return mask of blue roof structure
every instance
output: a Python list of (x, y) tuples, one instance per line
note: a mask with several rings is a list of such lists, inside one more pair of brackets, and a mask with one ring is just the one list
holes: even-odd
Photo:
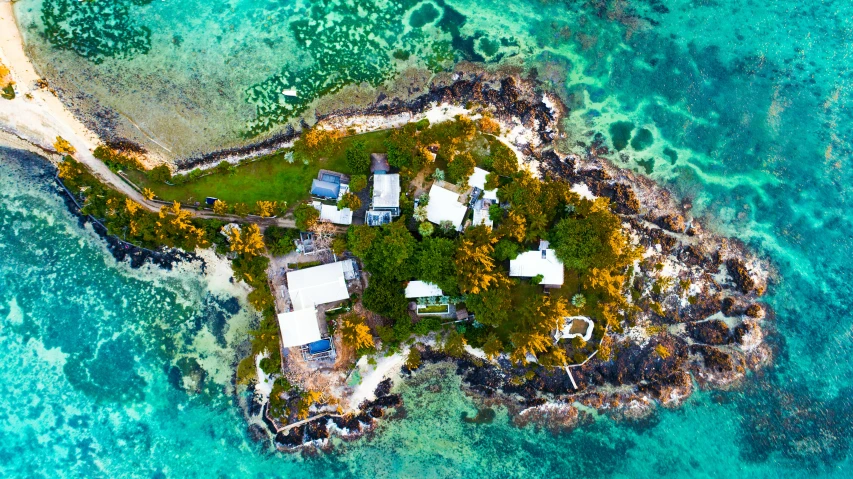
[(337, 199), (340, 191), (340, 184), (331, 183), (331, 182), (314, 179), (312, 183), (311, 194), (316, 197), (333, 199)]

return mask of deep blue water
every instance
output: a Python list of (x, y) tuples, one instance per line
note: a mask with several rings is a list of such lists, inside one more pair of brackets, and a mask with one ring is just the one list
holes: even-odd
[[(779, 279), (766, 296), (775, 313), (775, 367), (753, 377), (741, 391), (698, 394), (680, 410), (661, 411), (645, 424), (617, 423), (604, 419), (562, 435), (511, 427), (504, 412), (489, 426), (463, 423), (460, 412), (474, 413), (473, 405), (458, 393), (456, 379), (437, 370), (422, 379), (441, 383), (442, 393), (428, 393), (424, 383), (404, 386), (408, 418), (384, 423), (377, 437), (336, 446), (336, 452), (313, 459), (265, 453), (251, 444), (227, 390), (231, 343), (211, 331), (238, 331), (247, 321), (245, 309), (233, 317), (223, 305), (241, 293), (210, 285), (201, 274), (134, 273), (115, 265), (91, 233), (80, 230), (42, 180), (18, 168), (5, 152), (0, 168), (0, 354), (3, 364), (0, 412), (0, 474), (11, 477), (291, 477), (327, 475), (341, 477), (541, 477), (573, 475), (585, 477), (851, 477), (851, 411), (853, 267), (851, 204), (851, 3), (840, 1), (649, 0), (576, 2), (455, 0), (432, 3), (440, 18), (418, 1), (402, 14), (402, 38), (386, 40), (387, 49), (426, 43), (414, 28), (434, 41), (446, 40), (457, 57), (531, 65), (571, 108), (563, 150), (580, 150), (598, 134), (613, 150), (612, 161), (660, 180), (690, 202), (707, 226), (747, 242), (776, 265)], [(138, 89), (123, 89), (120, 109), (150, 117), (152, 132), (173, 127), (141, 110), (155, 78), (176, 93), (207, 79), (227, 93), (210, 104), (212, 118), (224, 110), (231, 127), (215, 138), (226, 138), (258, 118), (246, 91), (289, 69), (309, 68), (324, 51), (302, 48), (286, 27), (297, 3), (266, 2), (249, 7), (238, 2), (227, 9), (212, 2), (195, 8), (196, 22), (186, 19), (191, 2), (126, 3), (138, 25), (151, 27), (150, 52), (131, 50), (98, 65), (74, 52), (46, 46), (35, 24), (27, 40), (47, 61), (59, 63), (74, 79), (95, 71), (78, 84), (112, 102), (102, 88), (117, 76), (154, 71)], [(191, 358), (207, 372), (200, 391), (187, 393), (186, 377), (177, 385), (171, 372), (182, 358)], [(235, 71), (231, 84), (220, 79), (230, 72), (220, 61), (233, 51), (247, 51), (238, 61), (258, 68)], [(376, 48), (371, 45), (345, 61), (375, 65)], [(20, 2), (15, 6), (26, 18), (38, 18), (43, 2)], [(158, 68), (161, 59), (185, 58), (181, 68)], [(168, 314), (154, 315), (162, 302), (171, 305)], [(346, 24), (353, 12), (339, 9)], [(215, 43), (206, 35), (216, 23)], [(336, 12), (336, 2), (319, 2)]]

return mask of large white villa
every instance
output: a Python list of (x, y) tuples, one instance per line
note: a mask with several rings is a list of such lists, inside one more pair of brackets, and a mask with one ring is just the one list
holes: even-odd
[(510, 261), (510, 276), (530, 278), (542, 275), (541, 285), (552, 286), (557, 287), (562, 285), (564, 281), (564, 264), (557, 258), (554, 249), (547, 248), (549, 245), (547, 241), (541, 240), (539, 250), (525, 252), (518, 255), (515, 259)]
[(346, 300), (349, 296), (345, 274), (345, 262), (336, 262), (304, 269), (288, 272), (286, 276), (293, 311), (278, 314), (278, 320), (281, 331), (283, 348), (301, 346), (322, 339), (317, 314), (317, 305)]

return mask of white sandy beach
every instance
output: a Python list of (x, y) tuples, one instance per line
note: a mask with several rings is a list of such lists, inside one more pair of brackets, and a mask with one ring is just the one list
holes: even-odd
[(91, 154), (100, 142), (97, 136), (80, 122), (61, 102), (57, 97), (47, 90), (38, 88), (36, 83), (40, 78), (25, 52), (21, 35), (14, 14), (12, 4), (4, 0), (0, 5), (0, 47), (0, 61), (10, 69), (15, 82), (17, 94), (15, 100), (0, 100), (0, 130), (18, 138), (45, 152), (55, 152), (53, 146), (57, 136), (64, 137), (77, 151), (75, 158), (86, 165), (95, 173), (124, 194), (154, 211), (159, 210), (159, 205), (148, 202), (141, 194), (119, 178), (102, 162)]

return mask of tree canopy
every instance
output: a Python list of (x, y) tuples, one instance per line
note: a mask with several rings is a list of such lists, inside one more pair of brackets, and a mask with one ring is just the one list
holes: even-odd
[(360, 140), (354, 140), (346, 150), (346, 162), (352, 174), (365, 174), (369, 172), (371, 163), (370, 156), (370, 152), (368, 151), (364, 142)]
[(316, 223), (319, 218), (319, 211), (311, 205), (306, 203), (303, 203), (295, 208), (294, 214), (296, 225), (300, 230), (307, 231)]
[(491, 227), (481, 225), (467, 229), (460, 239), (459, 245), (454, 257), (454, 264), (456, 268), (459, 287), (462, 292), (471, 293), (478, 293), (487, 289), (498, 281), (497, 277), (494, 271), (495, 261), (492, 256), (494, 251), (493, 245), (498, 241), (491, 233)]
[(371, 243), (364, 259), (368, 270), (377, 275), (402, 281), (408, 279), (414, 267), (411, 259), (414, 254), (417, 241), (407, 229), (403, 220), (399, 220), (382, 226)]
[(441, 238), (426, 238), (420, 243), (415, 257), (416, 270), (416, 277), (421, 280), (435, 284), (441, 288), (446, 294), (456, 294), (458, 290), (455, 267), (453, 256), (456, 250), (456, 245), (452, 240)]
[(580, 214), (559, 221), (551, 234), (556, 255), (567, 267), (582, 270), (593, 268), (608, 268), (626, 266), (634, 252), (621, 226), (621, 220), (608, 209), (608, 202), (604, 199), (599, 199), (594, 203), (584, 200), (583, 207), (577, 210)]

